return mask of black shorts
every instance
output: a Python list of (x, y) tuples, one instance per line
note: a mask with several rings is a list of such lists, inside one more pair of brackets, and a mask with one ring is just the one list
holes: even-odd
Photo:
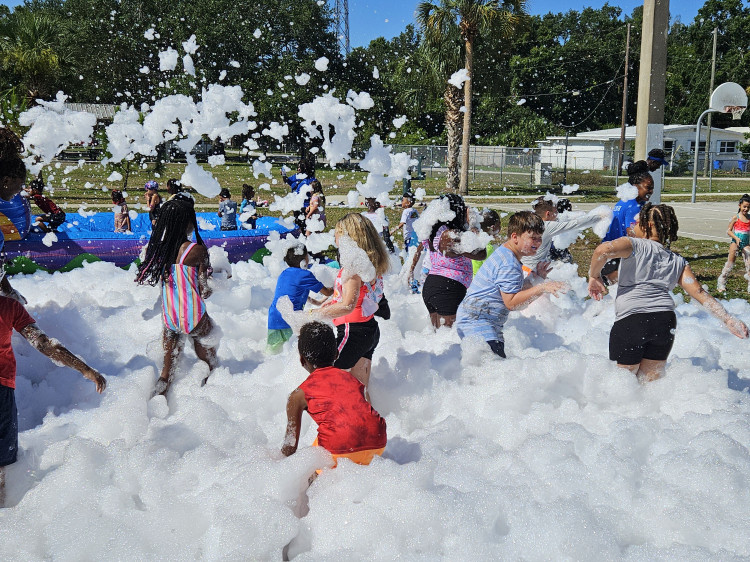
[(341, 369), (350, 369), (358, 362), (360, 358), (372, 359), (374, 351), (379, 341), (380, 333), (377, 321), (373, 317), (366, 322), (354, 323), (348, 323), (337, 326), (337, 340), (339, 355), (337, 359), (334, 363), (334, 366)]
[(460, 304), (466, 295), (467, 289), (462, 283), (439, 275), (428, 275), (425, 280), (422, 290), (423, 299), (429, 313), (436, 313), (442, 316), (450, 316), (455, 315)]
[(674, 334), (676, 327), (676, 317), (674, 311), (664, 311), (660, 312), (633, 314), (615, 322), (610, 332), (609, 349), (610, 359), (622, 365), (637, 365), (644, 359), (663, 361), (667, 359), (674, 342)]
[(17, 459), (18, 445), (18, 424), (16, 403), (15, 402), (14, 389), (0, 385), (0, 466), (4, 466), (15, 463)]
[(63, 212), (59, 212), (57, 213), (51, 213), (39, 215), (43, 222), (48, 223), (50, 227), (54, 229), (58, 227), (64, 223), (67, 215)]

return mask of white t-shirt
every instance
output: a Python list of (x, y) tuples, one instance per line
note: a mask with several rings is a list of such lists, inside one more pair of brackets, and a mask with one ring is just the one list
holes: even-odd
[(419, 216), (418, 212), (414, 209), (410, 207), (403, 210), (401, 217), (400, 222), (404, 224), (403, 229), (403, 236), (405, 240), (413, 235), (414, 231), (413, 224)]
[(383, 228), (389, 226), (389, 222), (382, 208), (378, 208), (374, 213), (366, 212), (360, 213), (365, 217), (369, 219), (373, 224), (378, 232), (382, 232)]

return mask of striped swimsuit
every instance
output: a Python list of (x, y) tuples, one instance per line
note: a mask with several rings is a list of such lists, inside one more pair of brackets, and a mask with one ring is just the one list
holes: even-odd
[(171, 332), (189, 334), (194, 330), (206, 312), (205, 302), (200, 294), (198, 279), (198, 268), (184, 265), (183, 261), (197, 243), (191, 243), (181, 257), (177, 264), (172, 265), (168, 280), (162, 283), (162, 300), (164, 324)]
[(733, 227), (733, 231), (736, 236), (740, 239), (740, 250), (741, 250), (750, 244), (750, 222), (744, 222), (740, 220), (739, 215), (736, 215), (736, 220)]

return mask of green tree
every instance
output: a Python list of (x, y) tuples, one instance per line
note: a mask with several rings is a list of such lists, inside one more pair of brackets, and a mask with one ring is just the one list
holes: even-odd
[(467, 79), (464, 83), (464, 116), (461, 161), (461, 173), (459, 189), (461, 194), (468, 194), (469, 155), (471, 136), (473, 72), (475, 42), (483, 35), (492, 35), (497, 38), (508, 40), (525, 17), (525, 0), (441, 0), (440, 4), (425, 2), (419, 4), (417, 10), (418, 21), (422, 24), (427, 41), (436, 45), (450, 37), (450, 28), (457, 24), (463, 43)]

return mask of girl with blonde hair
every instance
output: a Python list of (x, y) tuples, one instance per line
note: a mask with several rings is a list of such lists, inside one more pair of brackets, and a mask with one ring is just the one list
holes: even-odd
[(390, 264), (387, 249), (372, 223), (366, 218), (357, 213), (350, 213), (338, 221), (335, 228), (335, 240), (339, 251), (341, 267), (334, 286), (334, 293), (331, 301), (317, 311), (317, 317), (331, 319), (337, 330), (338, 358), (334, 363), (335, 367), (350, 371), (367, 389), (373, 353), (379, 341), (380, 332), (375, 316), (383, 296), (383, 274), (387, 272)]

